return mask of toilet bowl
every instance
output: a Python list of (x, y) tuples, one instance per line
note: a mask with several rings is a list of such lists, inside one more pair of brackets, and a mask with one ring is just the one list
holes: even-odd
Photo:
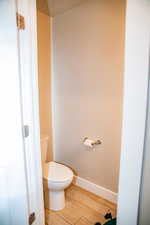
[(65, 166), (55, 162), (51, 162), (45, 164), (43, 172), (45, 199), (45, 204), (46, 208), (56, 211), (61, 210), (65, 207), (65, 198), (64, 189), (68, 187), (71, 183), (73, 179), (73, 174), (72, 170)]
[(44, 195), (45, 208), (50, 209), (55, 211), (62, 210), (65, 206), (65, 196), (64, 191), (71, 183), (73, 179), (73, 173), (71, 169), (63, 165), (52, 161), (53, 162), (50, 162), (46, 163), (46, 158), (48, 146), (48, 137), (44, 136), (42, 136), (41, 141), (42, 162), (43, 179)]

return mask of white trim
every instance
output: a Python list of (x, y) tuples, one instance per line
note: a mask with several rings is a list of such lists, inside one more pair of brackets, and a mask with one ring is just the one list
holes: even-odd
[(101, 197), (114, 203), (117, 203), (117, 193), (110, 191), (110, 190), (95, 184), (96, 183), (93, 183), (87, 180), (77, 176), (75, 178), (75, 185), (76, 185), (90, 192), (95, 194), (96, 195)]
[(28, 182), (29, 196), (29, 213), (35, 212), (36, 216), (36, 220), (33, 225), (45, 225), (44, 216), (44, 206), (43, 195), (42, 172), (41, 160), (40, 141), (39, 113), (39, 107), (38, 84), (38, 75), (37, 52), (37, 32), (36, 9), (36, 0), (17, 0), (19, 12), (25, 17), (25, 30), (21, 31), (19, 36), (22, 54), (21, 60), (22, 68), (22, 78), (21, 76), (22, 84), (22, 94), (24, 106), (23, 108), (24, 120), (24, 124), (29, 125), (30, 133), (29, 137), (25, 139), (26, 157), (26, 162)]
[(147, 100), (148, 80), (149, 72), (149, 54), (150, 32), (150, 1), (144, 0), (127, 0), (126, 21), (125, 55), (125, 64), (124, 87), (123, 127), (122, 138), (122, 148), (120, 168), (119, 193), (118, 200), (118, 206), (117, 225), (121, 225), (125, 224), (132, 225), (137, 225), (138, 223), (139, 198), (140, 192), (141, 176), (142, 172), (143, 156), (144, 141), (145, 127), (146, 116)]
[(40, 128), (39, 107), (39, 98), (38, 77), (38, 63), (37, 58), (38, 60), (37, 41), (37, 16), (36, 1), (34, 0), (30, 1), (30, 14), (31, 28), (30, 26), (31, 34), (31, 58), (32, 66), (31, 70), (32, 78), (32, 89), (33, 117), (33, 125), (34, 151), (34, 158), (35, 162), (34, 166), (36, 183), (37, 187), (36, 189), (36, 193), (37, 199), (36, 198), (37, 210), (38, 214), (36, 218), (37, 222), (37, 225), (44, 225), (45, 223), (44, 203), (43, 192), (42, 168), (41, 159), (40, 134)]

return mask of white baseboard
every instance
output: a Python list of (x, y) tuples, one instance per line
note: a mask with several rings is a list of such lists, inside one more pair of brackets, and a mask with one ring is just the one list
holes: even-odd
[(92, 193), (96, 194), (96, 195), (101, 197), (114, 203), (117, 203), (117, 193), (111, 191), (107, 189), (97, 185), (87, 180), (77, 176), (76, 175), (75, 184), (76, 185)]

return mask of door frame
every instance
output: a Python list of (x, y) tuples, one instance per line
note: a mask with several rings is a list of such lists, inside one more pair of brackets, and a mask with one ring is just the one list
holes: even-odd
[[(36, 218), (34, 225), (45, 225), (45, 217), (44, 208), (43, 193), (42, 170), (41, 158), (40, 135), (40, 129), (39, 106), (39, 100), (38, 77), (37, 49), (37, 29), (36, 0), (16, 0), (17, 4), (17, 9), (18, 13), (24, 17), (25, 23), (25, 30), (19, 31), (19, 48), (21, 73), (22, 93), (22, 103), (23, 113), (25, 115), (25, 119), (23, 115), (24, 125), (29, 125), (29, 136), (25, 142), (25, 155), (27, 174), (28, 185), (29, 199), (29, 207), (30, 213), (35, 212)], [(24, 83), (29, 86), (25, 90), (23, 86)], [(30, 82), (26, 83), (26, 79), (30, 79)], [(26, 106), (26, 102), (31, 102), (29, 103)], [(30, 93), (25, 93), (28, 91)]]
[[(124, 81), (124, 91), (123, 114), (122, 143), (121, 151), (120, 172), (118, 202), (118, 217), (117, 224), (120, 225), (126, 224), (131, 225), (138, 225), (138, 216), (139, 202), (141, 179), (143, 160), (143, 155), (145, 132), (147, 105), (148, 82), (149, 72), (149, 47), (150, 39), (149, 41), (150, 34), (149, 30), (150, 24), (150, 2), (147, 0), (127, 0), (126, 13), (126, 22), (125, 45), (125, 58)], [(34, 154), (36, 161), (40, 160), (39, 152), (40, 152), (39, 121), (39, 109), (38, 86), (37, 42), (37, 37), (36, 4), (36, 0), (30, 0), (28, 13), (24, 16), (28, 17), (30, 12), (31, 24), (31, 34), (30, 32), (32, 43), (31, 51), (32, 57), (32, 88), (33, 110), (33, 116), (35, 135), (35, 146), (39, 151)], [(41, 183), (42, 179), (41, 168), (38, 168), (39, 163), (37, 163), (36, 171), (37, 181), (37, 185), (39, 185), (39, 195), (43, 191)], [(39, 199), (39, 204), (43, 205), (42, 198), (40, 201)], [(41, 217), (44, 216), (42, 212)], [(40, 209), (43, 210), (43, 206)]]
[(118, 211), (117, 224), (120, 225), (126, 224), (131, 225), (138, 225), (139, 203), (142, 171), (143, 163), (143, 159), (145, 136), (147, 109), (148, 94), (149, 72), (150, 27), (150, 2), (146, 0), (127, 0), (126, 13), (126, 21), (125, 44), (125, 57), (124, 80), (124, 90), (123, 113), (122, 143), (120, 166), (119, 190), (118, 201)]

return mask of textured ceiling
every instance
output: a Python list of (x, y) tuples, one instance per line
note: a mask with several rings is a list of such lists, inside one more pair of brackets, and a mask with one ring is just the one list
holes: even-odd
[(52, 16), (54, 16), (61, 13), (65, 12), (65, 11), (77, 6), (86, 1), (88, 0), (37, 0), (37, 8), (44, 13), (48, 14)]

